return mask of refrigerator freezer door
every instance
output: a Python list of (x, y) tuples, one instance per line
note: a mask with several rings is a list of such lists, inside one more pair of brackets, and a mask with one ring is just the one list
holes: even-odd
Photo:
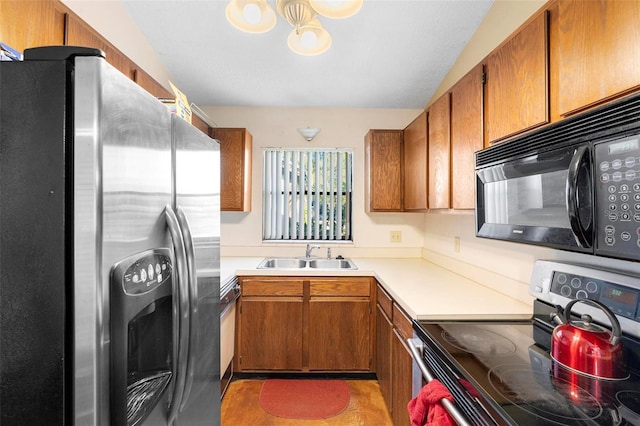
[(181, 409), (176, 424), (181, 425), (219, 424), (220, 377), (219, 328), (220, 264), (220, 155), (218, 143), (178, 117), (173, 115), (172, 132), (175, 157), (174, 172), (175, 179), (174, 206), (185, 237), (185, 245), (190, 264), (191, 327), (187, 376)]
[[(112, 265), (132, 254), (157, 247), (171, 247), (165, 230), (164, 207), (171, 202), (171, 115), (165, 106), (100, 58), (77, 57), (75, 61), (74, 132), (74, 261), (75, 373), (74, 386), (75, 424), (109, 424), (110, 325), (109, 310), (109, 275)], [(167, 404), (164, 400), (151, 416), (156, 422), (166, 420)]]
[(66, 353), (74, 337), (66, 331), (66, 310), (69, 303), (67, 286), (72, 275), (69, 260), (71, 247), (66, 244), (69, 223), (65, 219), (70, 187), (65, 169), (68, 158), (66, 146), (66, 113), (68, 88), (65, 84), (68, 64), (58, 61), (0, 62), (0, 193), (0, 423), (5, 426), (38, 424), (63, 425), (72, 408), (68, 400), (67, 379), (72, 366)]

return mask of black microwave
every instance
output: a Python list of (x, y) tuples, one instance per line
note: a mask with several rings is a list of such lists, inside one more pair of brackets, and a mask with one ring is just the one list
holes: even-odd
[[(524, 138), (503, 143), (476, 153), (476, 236), (537, 245), (560, 249), (630, 260), (640, 260), (640, 107), (634, 120), (629, 114), (624, 114), (626, 121), (603, 127), (592, 120), (577, 120), (577, 124), (567, 123)], [(600, 114), (600, 120), (608, 115)], [(599, 133), (592, 130), (601, 129)]]

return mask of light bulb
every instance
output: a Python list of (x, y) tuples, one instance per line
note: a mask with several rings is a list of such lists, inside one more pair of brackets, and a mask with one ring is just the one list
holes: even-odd
[(308, 30), (302, 33), (300, 37), (300, 42), (302, 46), (306, 49), (310, 49), (314, 48), (317, 44), (318, 42), (318, 38), (314, 31)]
[(363, 0), (308, 0), (314, 10), (319, 14), (326, 17), (334, 19), (343, 19), (354, 15), (360, 10), (363, 4)]
[(253, 3), (247, 3), (243, 9), (243, 16), (246, 21), (247, 22), (253, 25), (257, 24), (260, 20), (262, 14), (259, 6)]

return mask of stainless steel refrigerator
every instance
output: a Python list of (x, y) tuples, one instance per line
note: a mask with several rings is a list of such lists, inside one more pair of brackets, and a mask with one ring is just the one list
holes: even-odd
[(26, 49), (23, 62), (0, 62), (0, 423), (4, 425), (72, 424), (79, 425), (219, 425), (220, 378), (219, 363), (219, 144), (171, 113), (165, 106), (108, 64), (97, 49), (67, 47)]

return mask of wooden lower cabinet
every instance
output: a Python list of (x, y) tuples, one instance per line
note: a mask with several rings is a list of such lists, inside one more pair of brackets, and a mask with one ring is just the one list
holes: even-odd
[(303, 291), (303, 282), (299, 279), (264, 278), (260, 279), (248, 278), (240, 281), (242, 294), (238, 304), (237, 314), (238, 320), (236, 328), (237, 332), (236, 343), (237, 347), (236, 370), (294, 370), (302, 368)]
[(392, 366), (392, 353), (391, 344), (393, 336), (393, 325), (391, 321), (380, 304), (378, 303), (376, 313), (376, 373), (378, 382), (385, 402), (390, 412), (392, 407), (392, 376), (391, 372)]
[(392, 418), (394, 426), (410, 426), (411, 424), (408, 412), (407, 406), (412, 397), (412, 366), (413, 360), (405, 341), (404, 337), (399, 334), (398, 330), (394, 329), (391, 345), (391, 350), (393, 363), (392, 380)]
[(394, 426), (411, 425), (407, 406), (412, 397), (412, 357), (405, 340), (413, 335), (411, 321), (392, 300), (379, 285), (377, 291), (376, 330), (376, 372), (381, 390), (386, 404), (391, 414)]
[(372, 312), (373, 279), (365, 277), (240, 277), (241, 293), (237, 308), (236, 344), (237, 352), (235, 370), (241, 372), (274, 371), (307, 372), (333, 372), (337, 371), (370, 372), (372, 368), (374, 322)]
[(240, 362), (242, 370), (296, 370), (302, 368), (302, 298), (278, 297), (266, 297), (261, 299), (248, 298), (242, 302), (242, 330), (240, 344)]
[(309, 304), (309, 370), (354, 371), (360, 370), (369, 372), (371, 360), (369, 325), (371, 321), (370, 303), (369, 299), (349, 298), (341, 298), (341, 300), (333, 300), (329, 298), (312, 298)]

